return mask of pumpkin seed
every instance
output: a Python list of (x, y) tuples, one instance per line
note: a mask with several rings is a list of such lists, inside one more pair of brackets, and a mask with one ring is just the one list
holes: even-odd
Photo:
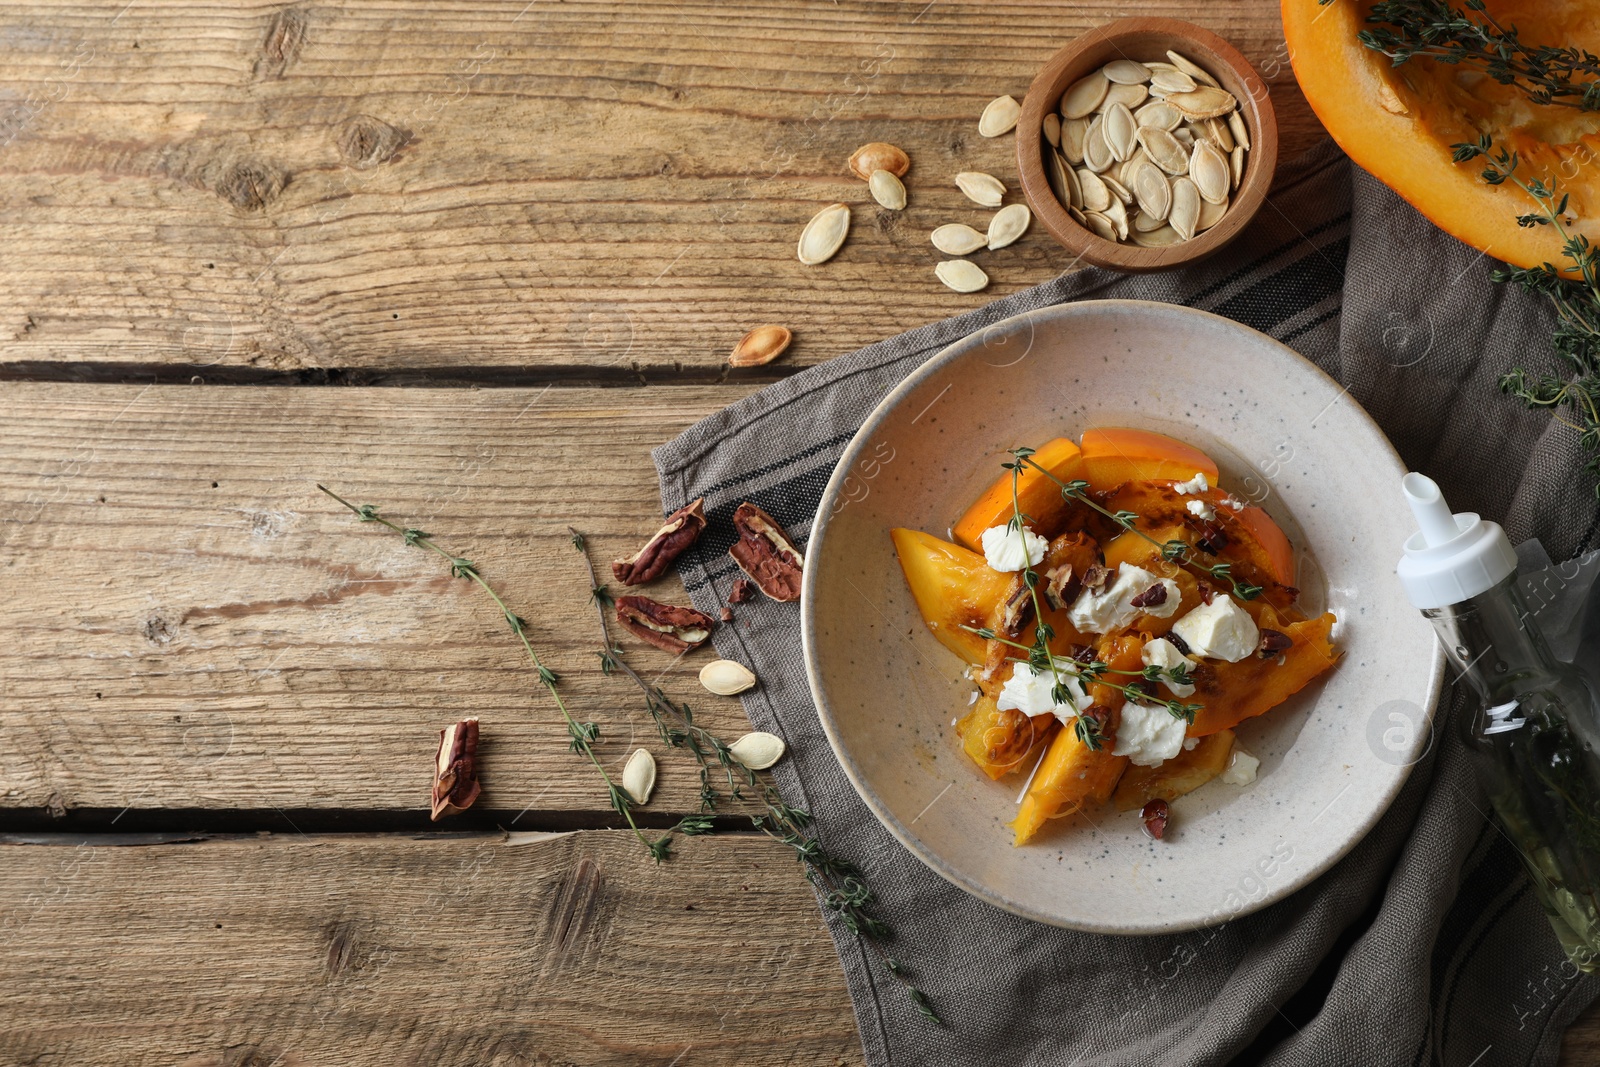
[(1132, 240), (1137, 246), (1150, 248), (1166, 247), (1178, 244), (1184, 239), (1168, 224), (1154, 230), (1143, 232), (1135, 230), (1132, 235)]
[(869, 180), (869, 190), (874, 199), (882, 206), (890, 210), (903, 210), (906, 205), (906, 190), (900, 180), (887, 170), (878, 170), (873, 172)]
[(1115, 199), (1126, 205), (1132, 204), (1134, 199), (1132, 192), (1118, 180), (1112, 177), (1109, 173), (1100, 176), (1102, 181)]
[(1199, 140), (1194, 146), (1189, 162), (1189, 175), (1202, 198), (1213, 203), (1220, 203), (1226, 201), (1230, 187), (1230, 168), (1228, 159), (1208, 140)]
[(771, 324), (757, 327), (747, 332), (735, 346), (729, 357), (729, 365), (737, 367), (761, 366), (771, 362), (784, 352), (792, 341), (792, 331), (783, 325)]
[(1231, 188), (1236, 190), (1241, 184), (1244, 171), (1245, 159), (1245, 149), (1241, 146), (1236, 146), (1229, 158), (1229, 164), (1231, 179)]
[(990, 138), (997, 137), (1009, 131), (1015, 127), (1020, 115), (1020, 105), (1012, 96), (1004, 95), (992, 100), (984, 109), (980, 117), (978, 126), (980, 135)]
[(909, 169), (910, 163), (908, 155), (901, 149), (894, 145), (880, 142), (873, 142), (861, 146), (849, 157), (849, 165), (852, 173), (863, 180), (869, 180), (873, 170), (886, 170), (898, 177), (903, 177)]
[(1187, 125), (1172, 131), (1172, 135), (1175, 141), (1186, 151), (1191, 150), (1195, 142), (1195, 138), (1193, 129)]
[(1102, 172), (1109, 168), (1114, 161), (1110, 148), (1104, 137), (1104, 115), (1097, 115), (1091, 123), (1085, 136), (1084, 147), (1084, 166), (1097, 173)]
[(1248, 129), (1241, 112), (1236, 110), (1228, 114), (1226, 122), (1237, 146), (1242, 147), (1248, 151), (1250, 147)]
[(1114, 160), (1123, 162), (1130, 158), (1137, 145), (1136, 133), (1138, 128), (1132, 114), (1125, 105), (1118, 103), (1110, 106), (1104, 113), (1101, 129), (1101, 133)]
[(1145, 102), (1149, 96), (1148, 89), (1143, 85), (1129, 85), (1113, 84), (1110, 88), (1102, 106), (1108, 108), (1113, 104), (1119, 103), (1131, 109), (1139, 106)]
[(1059, 108), (1062, 119), (1082, 118), (1092, 113), (1100, 106), (1109, 90), (1111, 84), (1102, 72), (1097, 70), (1074, 83), (1063, 94)]
[(1140, 127), (1137, 137), (1153, 162), (1168, 174), (1175, 175), (1184, 174), (1188, 168), (1188, 155), (1171, 133), (1154, 127)]
[(1104, 240), (1116, 242), (1117, 238), (1117, 232), (1113, 223), (1105, 216), (1097, 212), (1085, 212), (1085, 222), (1089, 229)]
[(1202, 200), (1196, 227), (1196, 232), (1203, 232), (1209, 229), (1222, 219), (1228, 210), (1228, 203), (1215, 204)]
[(1156, 71), (1151, 75), (1150, 82), (1152, 90), (1156, 90), (1168, 95), (1193, 92), (1198, 88), (1197, 84), (1191, 76), (1180, 70), (1174, 71)]
[(962, 256), (985, 246), (987, 240), (984, 234), (965, 224), (954, 223), (941, 226), (932, 231), (931, 241), (935, 248), (949, 255)]
[(1100, 71), (1111, 83), (1122, 84), (1140, 84), (1150, 80), (1151, 72), (1144, 64), (1126, 59), (1119, 59), (1106, 64)]
[(850, 214), (848, 206), (842, 203), (835, 203), (823, 208), (807, 223), (799, 239), (797, 250), (799, 260), (805, 265), (816, 265), (825, 262), (837, 253), (848, 235), (850, 224)]
[(625, 764), (622, 775), (622, 788), (632, 800), (641, 805), (648, 803), (657, 775), (656, 762), (648, 750), (641, 748), (634, 751)]
[(1061, 124), (1061, 149), (1068, 162), (1075, 166), (1081, 165), (1084, 160), (1084, 144), (1089, 124), (1085, 118), (1063, 120)]
[(1158, 100), (1150, 103), (1141, 108), (1135, 114), (1137, 124), (1142, 127), (1151, 127), (1169, 131), (1176, 129), (1184, 121), (1184, 116), (1176, 107), (1165, 101)]
[(1057, 160), (1061, 165), (1063, 183), (1068, 193), (1068, 206), (1081, 209), (1083, 205), (1083, 197), (1082, 186), (1075, 169), (1065, 164), (1064, 160)]
[(987, 246), (991, 251), (1011, 245), (1025, 233), (1031, 222), (1031, 212), (1025, 204), (1017, 203), (1002, 208), (991, 220), (988, 229)]
[(1141, 145), (1130, 158), (1117, 169), (1117, 180), (1126, 187), (1132, 188), (1133, 176), (1141, 162), (1150, 162), (1149, 155)]
[(1078, 171), (1076, 175), (1080, 184), (1083, 208), (1087, 212), (1103, 212), (1108, 208), (1112, 198), (1109, 190), (1098, 174), (1086, 168)]
[(1167, 101), (1191, 119), (1200, 119), (1224, 117), (1237, 107), (1237, 101), (1231, 94), (1219, 88), (1210, 86), (1199, 86), (1193, 91), (1171, 94), (1166, 97)]
[(753, 770), (763, 770), (771, 767), (781, 759), (785, 751), (784, 741), (773, 734), (761, 731), (755, 731), (742, 736), (729, 745), (729, 752), (741, 765)]
[(1061, 120), (1058, 114), (1052, 112), (1045, 115), (1042, 123), (1043, 133), (1048, 143), (1054, 148), (1059, 148), (1061, 141)]
[(1141, 211), (1135, 214), (1131, 222), (1133, 233), (1147, 233), (1163, 227), (1167, 225), (1166, 220), (1153, 218)]
[(756, 676), (744, 665), (735, 661), (718, 659), (706, 664), (699, 672), (699, 680), (703, 687), (714, 694), (728, 696), (734, 695), (752, 688), (757, 682)]
[(1077, 203), (1080, 197), (1077, 188), (1077, 183), (1071, 167), (1058, 152), (1051, 151), (1046, 161), (1047, 173), (1050, 183), (1058, 201), (1069, 207)]
[(987, 286), (989, 278), (981, 268), (967, 260), (958, 259), (939, 262), (935, 267), (935, 274), (942, 283), (956, 292), (969, 293), (981, 290)]
[(1184, 240), (1192, 239), (1195, 235), (1200, 209), (1201, 197), (1193, 181), (1186, 177), (1181, 177), (1172, 183), (1172, 202), (1168, 218), (1170, 226)]
[(1001, 205), (1005, 191), (1005, 186), (1000, 180), (986, 173), (980, 172), (961, 172), (956, 175), (955, 183), (965, 196), (981, 206), (995, 208)]
[(1087, 219), (1085, 214), (1079, 207), (1069, 207), (1068, 212), (1071, 217), (1080, 224), (1087, 225)]
[(1235, 142), (1232, 136), (1226, 121), (1215, 119), (1204, 120), (1204, 127), (1207, 135), (1214, 144), (1224, 153), (1231, 152), (1235, 146)]
[(1144, 162), (1133, 175), (1133, 190), (1142, 215), (1153, 220), (1165, 221), (1171, 208), (1171, 186), (1165, 173), (1153, 163)]
[(1197, 82), (1215, 87), (1219, 84), (1209, 73), (1186, 57), (1169, 49), (1166, 54), (1173, 65), (1176, 69), (1188, 75)]
[(1127, 240), (1129, 236), (1129, 221), (1125, 205), (1120, 199), (1112, 198), (1106, 211), (1102, 213), (1114, 226), (1119, 240)]

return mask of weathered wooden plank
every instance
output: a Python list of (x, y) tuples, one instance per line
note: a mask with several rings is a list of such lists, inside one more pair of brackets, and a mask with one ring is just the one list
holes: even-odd
[[(368, 0), (338, 5), (19, 4), (0, 8), (0, 207), (8, 242), (0, 267), (0, 362), (249, 364), (269, 368), (500, 365), (715, 366), (751, 324), (779, 320), (798, 331), (790, 363), (815, 362), (1047, 279), (1070, 261), (1038, 226), (1005, 253), (980, 256), (995, 282), (984, 294), (956, 295), (934, 281), (927, 233), (942, 222), (986, 220), (951, 184), (957, 170), (990, 170), (1016, 188), (1011, 140), (978, 137), (975, 117), (994, 95), (1022, 93), (1051, 52), (1083, 30), (1129, 11), (1110, 0), (874, 3), (812, 0), (779, 5), (462, 0), (409, 8)], [(1213, 4), (1152, 0), (1136, 13), (1191, 18), (1233, 39), (1273, 85), (1287, 156), (1322, 136), (1286, 64), (1276, 0)], [(843, 161), (860, 142), (896, 140), (914, 155), (909, 209), (879, 213)], [(804, 220), (835, 199), (858, 204), (855, 231), (840, 256), (822, 268), (802, 268), (792, 250)]]
[[(10, 809), (418, 810), (427, 790), (432, 747), (443, 722), (473, 714), (483, 719), (485, 812), (598, 811), (607, 805), (594, 773), (567, 751), (566, 730), (495, 609), (469, 582), (449, 578), (442, 561), (336, 507), (314, 488), (319, 481), (436, 534), (446, 546), (473, 558), (530, 623), (533, 639), (562, 677), (575, 715), (602, 723), (601, 755), (615, 765), (656, 736), (635, 690), (598, 672), (599, 635), (581, 559), (569, 544), (568, 523), (585, 530), (600, 561), (628, 554), (660, 524), (660, 503), (648, 449), (749, 390), (741, 386), (590, 390), (292, 389), (9, 384), (0, 390), (0, 634), (0, 800)], [(693, 703), (719, 732), (749, 729), (736, 700), (707, 695), (694, 680), (709, 648), (677, 662), (617, 631), (638, 667)], [(664, 760), (654, 809), (685, 809), (697, 790), (684, 762)], [(685, 601), (675, 576), (648, 588), (663, 600)]]
[(809, 889), (777, 846), (749, 836), (698, 839), (681, 860), (656, 867), (617, 833), (595, 831), (524, 843), (497, 835), (425, 838), (273, 836), (139, 847), (64, 844), (6, 847), (0, 870), (0, 956), (10, 973), (36, 976), (0, 990), (0, 1059), (7, 1063), (178, 1064), (188, 1067), (437, 1064), (483, 1065), (854, 1064), (862, 1059), (839, 965)]

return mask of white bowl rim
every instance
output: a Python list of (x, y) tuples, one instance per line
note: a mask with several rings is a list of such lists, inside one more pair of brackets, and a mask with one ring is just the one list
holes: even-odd
[[(818, 557), (835, 501), (847, 476), (874, 433), (890, 413), (925, 380), (967, 354), (973, 338), (1026, 320), (1070, 315), (1112, 306), (1160, 314), (1193, 315), (1253, 334), (1343, 392), (1343, 387), (1313, 362), (1279, 340), (1229, 318), (1185, 305), (1138, 299), (1076, 300), (1024, 311), (995, 322), (951, 342), (896, 385), (871, 411), (842, 453), (823, 492), (808, 539), (807, 561)], [(1044, 924), (1087, 932), (1123, 935), (1176, 934), (1207, 927), (1205, 920), (1138, 927), (1076, 922), (1039, 911), (999, 893), (949, 866), (941, 857), (924, 848), (878, 796), (845, 748), (821, 688), (814, 644), (816, 567), (804, 568), (801, 601), (802, 650), (813, 703), (827, 739), (846, 776), (873, 814), (910, 853), (950, 883), (1001, 909)], [(1341, 844), (1261, 896), (1215, 920), (1220, 923), (1244, 917), (1280, 901), (1314, 881), (1350, 853), (1388, 811), (1436, 733), (1435, 719), (1444, 678), (1445, 650), (1434, 641), (1429, 684), (1422, 709), (1430, 729), (1417, 731), (1403, 764)], [(1359, 404), (1356, 416), (1365, 421), (1399, 467), (1406, 466), (1385, 433)]]

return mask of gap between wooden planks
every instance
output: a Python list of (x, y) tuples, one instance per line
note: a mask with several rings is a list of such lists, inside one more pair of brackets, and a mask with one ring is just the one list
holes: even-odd
[[(475, 714), (483, 720), (483, 794), (474, 817), (516, 829), (572, 825), (540, 813), (601, 813), (609, 806), (594, 770), (568, 751), (566, 729), (494, 605), (471, 583), (449, 577), (445, 562), (350, 514), (316, 491), (316, 482), (436, 535), (443, 547), (474, 559), (519, 614), (562, 682), (574, 715), (601, 723), (600, 755), (617, 771), (634, 746), (656, 749), (662, 770), (651, 812), (697, 811), (698, 783), (687, 758), (667, 755), (633, 686), (598, 672), (599, 635), (586, 572), (566, 529), (577, 525), (600, 563), (631, 553), (660, 525), (661, 507), (649, 449), (746, 392), (743, 388), (490, 390), (291, 389), (10, 384), (0, 394), (0, 634), (0, 803), (14, 813), (130, 815), (117, 829), (143, 826), (138, 811), (183, 810), (185, 827), (209, 828), (205, 810), (246, 810), (267, 818), (244, 828), (291, 829), (297, 812), (420, 812), (426, 796), (437, 732), (446, 721)], [(708, 647), (676, 661), (611, 627), (645, 677), (657, 677), (719, 734), (735, 737), (750, 727), (737, 700), (706, 694), (694, 674), (716, 654)], [(687, 602), (675, 576), (644, 589), (665, 601)]]
[(7, 1063), (160, 1064), (181, 1067), (468, 1064), (486, 1067), (688, 1065), (860, 1064), (861, 1052), (840, 966), (808, 886), (783, 848), (747, 834), (695, 839), (678, 860), (656, 867), (625, 833), (593, 831), (568, 835), (272, 836), (119, 847), (114, 836), (0, 847), (0, 922), (11, 981), (0, 994), (0, 1059)]
[[(185, 366), (220, 377), (228, 365), (289, 374), (308, 368), (580, 367), (669, 379), (683, 368), (720, 368), (736, 339), (758, 322), (782, 322), (798, 332), (787, 365), (811, 364), (1050, 279), (1071, 260), (1038, 225), (1012, 248), (976, 257), (995, 280), (982, 294), (957, 295), (935, 282), (929, 231), (951, 220), (985, 226), (989, 213), (965, 200), (952, 184), (958, 170), (992, 171), (1018, 196), (1013, 138), (981, 139), (975, 125), (985, 102), (1005, 92), (1021, 98), (1047, 57), (1077, 34), (1131, 10), (1111, 0), (869, 3), (814, 0), (775, 5), (451, 0), (410, 9), (387, 3), (190, 5), (159, 2), (0, 7), (0, 81), (20, 103), (0, 112), (0, 209), (7, 221), (7, 254), (0, 262), (0, 362), (36, 374), (38, 362)], [(1271, 85), (1287, 161), (1324, 135), (1300, 95), (1285, 55), (1277, 0), (1151, 0), (1134, 13), (1191, 19), (1234, 41)], [(853, 148), (873, 139), (899, 142), (914, 158), (907, 211), (880, 212), (844, 164)], [(855, 204), (855, 230), (835, 261), (807, 269), (793, 255), (800, 228), (825, 203)]]

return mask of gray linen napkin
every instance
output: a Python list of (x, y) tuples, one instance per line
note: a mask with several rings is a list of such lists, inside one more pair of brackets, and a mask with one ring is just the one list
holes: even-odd
[[(1182, 936), (1113, 937), (1049, 928), (988, 906), (939, 878), (894, 841), (860, 801), (832, 755), (811, 702), (800, 651), (798, 606), (757, 599), (716, 633), (718, 651), (751, 665), (764, 683), (744, 700), (753, 724), (784, 736), (793, 755), (776, 770), (785, 797), (811, 810), (829, 849), (862, 863), (899, 938), (894, 953), (911, 967), (949, 1025), (923, 1023), (902, 989), (832, 916), (828, 921), (846, 971), (868, 1062), (882, 1064), (1193, 1064), (1460, 1065), (1554, 1064), (1562, 1030), (1600, 991), (1600, 984), (1567, 964), (1506, 838), (1482, 815), (1489, 809), (1447, 719), (1460, 713), (1453, 687), (1430, 749), (1387, 815), (1355, 850), (1313, 885), (1256, 914)], [(1293, 346), (1341, 381), (1387, 432), (1409, 465), (1438, 479), (1454, 506), (1502, 520), (1514, 542), (1536, 536), (1556, 560), (1592, 547), (1600, 512), (1576, 460), (1575, 432), (1498, 395), (1494, 379), (1512, 364), (1548, 367), (1549, 316), (1540, 303), (1489, 283), (1485, 258), (1445, 236), (1327, 144), (1288, 167), (1248, 233), (1215, 258), (1179, 272), (1127, 278), (1093, 269), (1063, 276), (970, 313), (911, 331), (799, 374), (707, 418), (655, 452), (666, 512), (704, 495), (712, 526), (680, 567), (694, 605), (715, 615), (737, 574), (728, 555), (731, 511), (745, 498), (765, 506), (802, 544), (837, 456), (878, 400), (924, 360), (960, 337), (1021, 311), (1079, 298), (1143, 298), (1187, 304), (1233, 318)], [(1399, 545), (1372, 545), (1372, 551), (1398, 555)]]

